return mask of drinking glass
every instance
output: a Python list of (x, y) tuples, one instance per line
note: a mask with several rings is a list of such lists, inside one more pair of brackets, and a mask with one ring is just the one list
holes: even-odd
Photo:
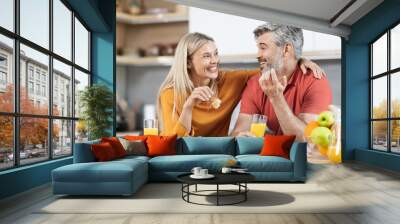
[(146, 135), (158, 135), (158, 120), (156, 119), (145, 119), (143, 128), (144, 126), (143, 134)]
[(255, 114), (253, 115), (252, 116), (252, 121), (250, 131), (253, 134), (257, 137), (263, 137), (265, 133), (267, 125), (267, 116), (259, 114)]

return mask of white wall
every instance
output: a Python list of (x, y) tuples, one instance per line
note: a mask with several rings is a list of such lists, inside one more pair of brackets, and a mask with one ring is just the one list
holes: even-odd
[(247, 54), (256, 52), (256, 47), (252, 32), (254, 28), (262, 23), (262, 21), (255, 20), (206, 10), (190, 7), (189, 10), (189, 32), (201, 32), (210, 36), (216, 41), (220, 54), (224, 55), (235, 54)]
[[(221, 55), (242, 54), (254, 54), (256, 51), (256, 47), (253, 36), (253, 29), (264, 22), (263, 21), (255, 20), (207, 10), (191, 7), (189, 9), (189, 32), (201, 32), (209, 35), (215, 39)], [(341, 42), (339, 37), (305, 30), (304, 33), (304, 44), (303, 51), (313, 51), (336, 50), (341, 50)]]
[(321, 33), (306, 30), (305, 29), (303, 33), (304, 37), (304, 41), (303, 50), (304, 52), (311, 51), (328, 51), (335, 50), (340, 51), (341, 49), (341, 41), (340, 37), (332, 35)]

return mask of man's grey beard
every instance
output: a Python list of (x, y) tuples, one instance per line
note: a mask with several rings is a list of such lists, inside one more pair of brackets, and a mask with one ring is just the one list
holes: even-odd
[(283, 67), (283, 55), (281, 53), (277, 53), (275, 56), (275, 58), (277, 58), (276, 62), (272, 64), (267, 63), (265, 66), (261, 66), (260, 64), (260, 68), (262, 72), (265, 72), (270, 70), (273, 69), (277, 72), (278, 71)]
[(277, 56), (278, 60), (274, 63), (272, 64), (268, 64), (270, 63), (266, 64), (263, 68), (261, 65), (261, 69), (262, 73), (266, 72), (267, 71), (271, 71), (269, 70), (273, 69), (277, 72), (280, 71), (283, 66), (283, 58), (281, 56)]

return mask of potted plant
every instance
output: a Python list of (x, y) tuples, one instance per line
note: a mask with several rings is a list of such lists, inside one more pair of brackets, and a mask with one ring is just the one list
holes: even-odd
[(88, 137), (89, 140), (97, 139), (103, 137), (110, 136), (110, 134), (107, 130), (111, 127), (112, 123), (113, 107), (113, 93), (109, 89), (109, 88), (102, 84), (95, 84), (87, 87), (79, 93), (79, 105), (81, 109), (81, 119), (83, 120), (78, 123), (87, 127)]

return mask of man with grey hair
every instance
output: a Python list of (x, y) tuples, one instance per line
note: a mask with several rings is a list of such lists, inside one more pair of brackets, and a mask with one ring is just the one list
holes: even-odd
[[(240, 136), (254, 136), (254, 134), (249, 132), (252, 121), (252, 114), (261, 114), (267, 116), (267, 126), (272, 133), (278, 135), (295, 135), (297, 140), (305, 142), (304, 131), (307, 123), (315, 119), (316, 115), (325, 110), (327, 110), (332, 101), (332, 92), (327, 78), (316, 79), (311, 75), (303, 75), (299, 65), (299, 61), (302, 55), (303, 39), (303, 34), (302, 29), (294, 27), (269, 23), (265, 23), (254, 30), (258, 51), (257, 57), (260, 65), (261, 74), (250, 79), (242, 95), (240, 113), (234, 129), (231, 135)], [(312, 74), (311, 69), (306, 72)]]

